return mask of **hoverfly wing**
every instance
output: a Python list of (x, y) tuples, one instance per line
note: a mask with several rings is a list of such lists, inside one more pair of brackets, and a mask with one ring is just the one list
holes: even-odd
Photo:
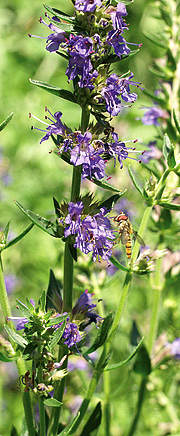
[(126, 245), (130, 238), (128, 233), (126, 233), (128, 232), (124, 230), (126, 229), (124, 229), (121, 234), (121, 241), (122, 245)]
[(133, 238), (134, 240), (137, 239), (137, 242), (143, 247), (147, 246), (146, 245), (144, 241), (138, 233), (133, 229), (133, 233), (134, 237)]

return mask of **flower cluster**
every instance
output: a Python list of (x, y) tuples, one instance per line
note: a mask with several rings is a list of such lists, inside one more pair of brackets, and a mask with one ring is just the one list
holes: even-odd
[[(64, 320), (56, 323), (56, 318), (59, 320), (60, 315), (67, 315), (65, 328), (61, 338), (62, 342), (70, 348), (75, 345), (82, 340), (83, 333), (79, 331), (80, 326), (90, 324), (93, 322), (96, 324), (102, 319), (96, 312), (92, 311), (96, 306), (92, 299), (94, 294), (90, 294), (86, 289), (81, 295), (72, 310), (72, 315), (71, 320), (69, 315), (63, 311), (63, 302), (60, 294), (58, 294), (58, 307), (61, 306), (62, 308), (62, 313), (56, 312), (52, 314), (54, 321), (50, 328), (52, 333), (58, 329), (62, 326)], [(36, 312), (34, 299), (29, 299), (32, 306), (32, 314), (29, 318), (23, 317), (13, 317), (7, 319), (14, 321), (16, 325), (16, 330), (25, 330), (26, 336), (30, 337), (31, 330), (34, 336), (36, 329), (38, 333), (42, 326), (45, 333), (45, 329), (49, 330), (49, 324), (46, 325), (45, 321), (46, 315), (41, 312)], [(57, 300), (57, 294), (54, 299)], [(56, 305), (56, 301), (54, 301), (54, 305)], [(49, 338), (49, 332), (48, 335)]]
[[(41, 122), (47, 126), (45, 130), (39, 129), (32, 126), (32, 129), (36, 129), (45, 132), (45, 134), (39, 143), (41, 143), (49, 139), (50, 136), (58, 135), (56, 142), (58, 149), (58, 154), (66, 153), (70, 158), (70, 163), (76, 166), (82, 166), (82, 178), (94, 178), (99, 180), (105, 177), (105, 167), (107, 162), (113, 157), (115, 167), (117, 159), (122, 170), (123, 166), (123, 161), (128, 158), (135, 159), (128, 154), (131, 153), (136, 153), (135, 147), (127, 147), (125, 142), (120, 141), (116, 132), (112, 131), (108, 140), (106, 138), (100, 139), (89, 131), (87, 131), (83, 134), (79, 131), (71, 132), (61, 121), (62, 112), (56, 112), (53, 116), (47, 108), (46, 109), (52, 117), (45, 117), (51, 124), (42, 121)], [(125, 99), (125, 92), (122, 91), (123, 96), (121, 97)], [(41, 120), (31, 114), (29, 114), (37, 120)], [(127, 141), (135, 143), (137, 140)]]
[(77, 203), (70, 202), (68, 206), (68, 215), (64, 218), (60, 218), (60, 223), (64, 225), (65, 228), (64, 233), (65, 238), (75, 235), (75, 241), (73, 244), (75, 248), (79, 248), (83, 253), (87, 254), (92, 252), (93, 261), (101, 258), (106, 261), (108, 261), (112, 254), (113, 241), (115, 237), (112, 231), (110, 221), (106, 216), (107, 212), (108, 212), (106, 208), (101, 208), (100, 211), (92, 216), (90, 215), (86, 215), (83, 210), (84, 206), (82, 201), (78, 201)]
[(116, 61), (130, 54), (130, 48), (127, 46), (132, 43), (127, 43), (123, 35), (128, 28), (124, 18), (127, 14), (126, 8), (123, 3), (118, 3), (116, 7), (112, 6), (107, 6), (107, 2), (98, 0), (90, 1), (87, 0), (83, 2), (79, 0), (75, 2), (76, 13), (72, 20), (74, 26), (75, 32), (70, 33), (64, 30), (58, 17), (53, 16), (49, 25), (40, 17), (40, 22), (47, 26), (51, 31), (46, 40), (47, 44), (46, 49), (52, 53), (57, 51), (68, 59), (68, 66), (66, 72), (69, 81), (73, 81), (79, 104), (83, 105), (80, 89), (82, 88), (88, 97), (89, 102), (94, 110), (103, 112), (106, 111), (111, 115), (115, 116), (121, 111), (122, 103), (119, 96), (126, 102), (131, 103), (135, 101), (138, 95), (130, 92), (129, 85), (139, 86), (141, 84), (131, 81), (133, 73), (127, 78), (119, 77), (115, 74), (110, 74), (110, 62), (106, 61), (114, 55)]

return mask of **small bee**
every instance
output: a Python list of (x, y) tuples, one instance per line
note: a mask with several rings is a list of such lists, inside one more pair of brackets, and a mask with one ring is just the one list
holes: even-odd
[(117, 223), (119, 228), (118, 227), (119, 236), (121, 243), (126, 246), (126, 253), (129, 260), (131, 257), (131, 244), (132, 246), (131, 236), (129, 235), (133, 234), (139, 243), (140, 245), (145, 246), (145, 244), (141, 237), (139, 236), (137, 232), (133, 230), (131, 223), (128, 217), (124, 212), (120, 212), (120, 214), (114, 217), (113, 220)]

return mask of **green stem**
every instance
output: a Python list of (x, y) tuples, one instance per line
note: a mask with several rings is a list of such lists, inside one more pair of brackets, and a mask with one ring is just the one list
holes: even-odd
[[(5, 285), (4, 278), (2, 262), (1, 253), (0, 256), (0, 300), (3, 314), (5, 319), (8, 317), (9, 318), (13, 317), (12, 316), (7, 293)], [(9, 325), (11, 329), (15, 331), (14, 323), (11, 321), (9, 321), (8, 324)], [(10, 339), (12, 346), (13, 346), (16, 344)]]
[(149, 353), (151, 352), (154, 342), (156, 338), (159, 321), (159, 317), (161, 300), (161, 295), (163, 287), (162, 275), (161, 272), (162, 262), (162, 258), (159, 258), (156, 262), (156, 268), (154, 280), (152, 284), (153, 294), (153, 303), (151, 319), (150, 324), (149, 333), (147, 342), (147, 346)]
[[(144, 238), (147, 226), (147, 225), (151, 212), (153, 206), (147, 206), (144, 212), (141, 222), (138, 232), (141, 237)], [(134, 245), (131, 258), (131, 264), (134, 265), (132, 264), (136, 261), (139, 251), (139, 244), (136, 238)]]
[[(60, 408), (53, 407), (51, 411), (49, 422), (48, 431), (48, 436), (53, 435), (53, 436), (57, 435), (59, 423), (60, 409)], [(65, 386), (65, 378), (64, 378), (60, 381), (62, 382), (56, 382), (54, 390), (54, 394), (53, 397), (59, 401), (62, 402)], [(58, 360), (59, 362), (64, 355), (64, 350), (63, 353), (60, 346), (59, 349)], [(67, 367), (67, 358), (66, 360), (62, 366), (62, 369), (66, 369)]]
[(64, 312), (71, 312), (72, 308), (72, 301), (73, 281), (73, 260), (72, 256), (70, 252), (70, 245), (67, 241), (65, 244), (64, 259), (64, 275), (63, 294), (63, 308)]
[[(172, 171), (168, 168), (167, 168), (162, 175), (156, 187), (154, 197), (154, 201), (157, 197), (158, 199), (158, 195), (160, 192), (165, 183), (166, 179), (170, 173)], [(154, 204), (156, 204), (155, 202)]]
[(116, 333), (122, 316), (125, 306), (128, 294), (130, 287), (132, 276), (132, 272), (128, 272), (125, 277), (125, 278), (119, 301), (119, 303), (117, 309), (112, 326), (106, 344), (106, 352), (108, 353), (110, 349), (111, 345)]
[[(73, 287), (73, 274), (74, 264), (72, 256), (70, 250), (70, 246), (69, 242), (65, 242), (64, 261), (64, 272), (63, 295), (63, 311), (71, 313), (72, 309)], [(78, 201), (80, 193), (81, 179), (81, 166), (73, 166), (73, 170), (71, 192), (71, 202)], [(54, 436), (57, 434), (58, 429), (60, 412), (60, 408), (52, 408), (50, 416), (48, 434)], [(54, 394), (54, 398), (58, 399), (61, 402), (63, 398), (64, 389), (65, 387), (65, 378), (63, 378), (61, 382), (57, 382), (55, 388)], [(90, 113), (87, 109), (83, 109), (81, 117), (81, 132), (84, 133), (88, 127), (89, 121)], [(61, 348), (59, 348), (59, 357), (58, 355), (59, 361), (65, 355), (61, 353)], [(61, 367), (63, 368), (67, 367), (67, 358), (66, 360), (65, 366)]]
[(23, 394), (23, 403), (25, 414), (26, 421), (28, 430), (28, 435), (31, 436), (35, 436), (34, 420), (33, 419), (32, 407), (30, 397), (30, 393), (29, 391), (25, 391)]
[[(103, 413), (104, 425), (104, 433), (106, 436), (110, 436), (111, 413), (111, 409), (110, 400), (111, 396), (110, 381), (110, 372), (103, 372), (103, 380), (104, 398), (105, 396), (104, 403)], [(103, 301), (101, 289), (100, 289), (96, 274), (93, 271), (91, 274), (90, 280), (92, 284), (95, 295), (98, 300)], [(102, 302), (99, 307), (99, 315), (103, 318), (105, 318), (105, 312), (104, 307)], [(105, 348), (104, 352), (106, 355), (106, 345), (105, 343), (104, 348)]]
[[(39, 394), (38, 402), (39, 404), (39, 436), (45, 436), (46, 434), (45, 416), (45, 409), (43, 399)], [(41, 365), (38, 369), (38, 383), (43, 383), (43, 371)]]
[(146, 377), (143, 377), (141, 381), (141, 383), (138, 396), (138, 400), (135, 411), (134, 412), (134, 417), (133, 417), (129, 432), (128, 431), (127, 436), (133, 436), (134, 433), (136, 429), (139, 417), (143, 403), (146, 389), (147, 379)]

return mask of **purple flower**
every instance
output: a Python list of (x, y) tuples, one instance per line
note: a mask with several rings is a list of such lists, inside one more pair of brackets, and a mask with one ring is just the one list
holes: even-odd
[(123, 18), (122, 17), (127, 15), (126, 6), (122, 3), (118, 3), (116, 9), (112, 9), (110, 12), (111, 19), (113, 24), (113, 29), (115, 30), (119, 30), (122, 32), (124, 28), (127, 29), (129, 29), (128, 28)]
[(98, 76), (98, 73), (95, 69), (91, 75), (91, 73), (87, 74), (84, 78), (83, 76), (78, 83), (79, 87), (84, 88), (84, 87), (89, 89), (92, 90), (94, 89), (94, 83), (93, 85), (94, 78), (95, 80)]
[(107, 45), (108, 45), (112, 46), (116, 55), (120, 58), (123, 56), (121, 55), (127, 55), (131, 52), (130, 51), (129, 47), (128, 47), (125, 39), (120, 35), (120, 31), (118, 29), (117, 31), (111, 30), (108, 34), (106, 40)]
[(149, 108), (147, 112), (146, 111), (144, 115), (141, 119), (142, 123), (146, 125), (153, 125), (158, 126), (159, 124), (158, 119), (159, 117), (163, 117), (164, 113), (161, 109), (155, 106), (150, 108)]
[(96, 307), (96, 304), (92, 303), (92, 296), (95, 294), (90, 294), (86, 289), (81, 295), (78, 300), (76, 304), (73, 308), (72, 311), (72, 315), (75, 316), (81, 316), (84, 318), (89, 318), (91, 324), (91, 322), (93, 322), (97, 323), (98, 320), (102, 318), (99, 315), (92, 311), (92, 309)]
[[(66, 45), (67, 41), (67, 37), (65, 35), (64, 31), (54, 25), (55, 24), (50, 23), (50, 24), (48, 27), (55, 33), (50, 34), (47, 38), (47, 43), (46, 50), (50, 52), (56, 52), (59, 48), (60, 44), (65, 43)], [(55, 18), (54, 16), (53, 18)], [(58, 21), (60, 21), (59, 19)]]
[(113, 243), (112, 241), (115, 237), (112, 231), (109, 219), (105, 215), (107, 214), (107, 210), (104, 208), (97, 214), (93, 216), (88, 215), (84, 218), (82, 217), (83, 211), (79, 215), (76, 215), (75, 224), (74, 223), (73, 217), (76, 212), (76, 204), (71, 203), (72, 213), (68, 215), (68, 224), (66, 218), (64, 223), (69, 225), (65, 229), (64, 233), (65, 237), (69, 236), (72, 232), (71, 229), (76, 232), (74, 247), (80, 249), (83, 253), (87, 254), (92, 251), (93, 261), (95, 261), (97, 257), (99, 261), (101, 256), (104, 260), (108, 261), (112, 254), (112, 249)]
[(93, 12), (96, 8), (97, 6), (101, 6), (102, 3), (101, 0), (76, 0), (75, 3), (75, 7), (78, 11), (85, 12)]
[(120, 112), (121, 108), (121, 102), (118, 98), (117, 96), (120, 94), (120, 90), (118, 82), (118, 76), (115, 75), (117, 74), (112, 74), (106, 81), (107, 86), (103, 87), (101, 90), (101, 94), (104, 99), (105, 99), (106, 103), (106, 109), (109, 114), (115, 116)]
[(68, 347), (69, 348), (76, 344), (76, 343), (81, 341), (82, 337), (79, 332), (77, 325), (77, 324), (71, 322), (67, 322), (65, 329), (63, 333), (62, 338), (65, 339), (64, 344), (66, 344)]
[(101, 90), (101, 94), (104, 99), (105, 99), (106, 103), (106, 109), (110, 114), (111, 115), (115, 116), (120, 112), (122, 105), (121, 100), (117, 97), (119, 96), (126, 102), (130, 103), (131, 105), (137, 98), (137, 94), (135, 93), (131, 93), (130, 90), (130, 85), (134, 85), (139, 87), (140, 84), (130, 80), (133, 78), (133, 73), (127, 78), (119, 78), (114, 72), (106, 81), (107, 86), (102, 88)]
[(70, 202), (69, 205), (69, 213), (66, 218), (64, 223), (69, 225), (69, 227), (66, 227), (64, 234), (64, 235), (66, 238), (70, 235), (72, 234), (76, 234), (80, 226), (81, 222), (81, 213), (84, 207), (82, 201), (80, 201), (76, 203), (77, 204)]
[(86, 80), (86, 79), (89, 75), (89, 73), (92, 69), (93, 67), (90, 60), (91, 55), (93, 52), (93, 43), (92, 39), (88, 37), (84, 37), (80, 35), (75, 36), (70, 34), (68, 48), (68, 52), (71, 57), (70, 58), (68, 67), (66, 71), (66, 75), (68, 76), (69, 81), (75, 79), (75, 77), (79, 75), (82, 76), (82, 80)]
[(91, 143), (92, 137), (91, 132), (86, 132), (83, 136), (80, 132), (77, 136), (77, 144), (71, 151), (71, 161), (75, 166), (82, 165), (83, 167), (82, 176), (83, 178), (88, 177), (92, 178), (92, 175), (98, 179), (103, 179), (105, 172), (105, 164), (103, 160), (100, 156), (102, 150), (95, 151)]
[(32, 117), (39, 121), (47, 126), (45, 130), (40, 129), (32, 126), (31, 128), (45, 132), (46, 132), (45, 136), (41, 139), (40, 144), (44, 141), (49, 139), (50, 136), (54, 134), (55, 135), (64, 135), (67, 130), (67, 127), (63, 125), (63, 124), (60, 119), (62, 117), (62, 113), (59, 111), (54, 114), (54, 116), (47, 108), (44, 110), (50, 114), (52, 118), (45, 116), (45, 119), (50, 121), (51, 124), (49, 124), (38, 119), (38, 118), (31, 114), (29, 114), (29, 117)]

